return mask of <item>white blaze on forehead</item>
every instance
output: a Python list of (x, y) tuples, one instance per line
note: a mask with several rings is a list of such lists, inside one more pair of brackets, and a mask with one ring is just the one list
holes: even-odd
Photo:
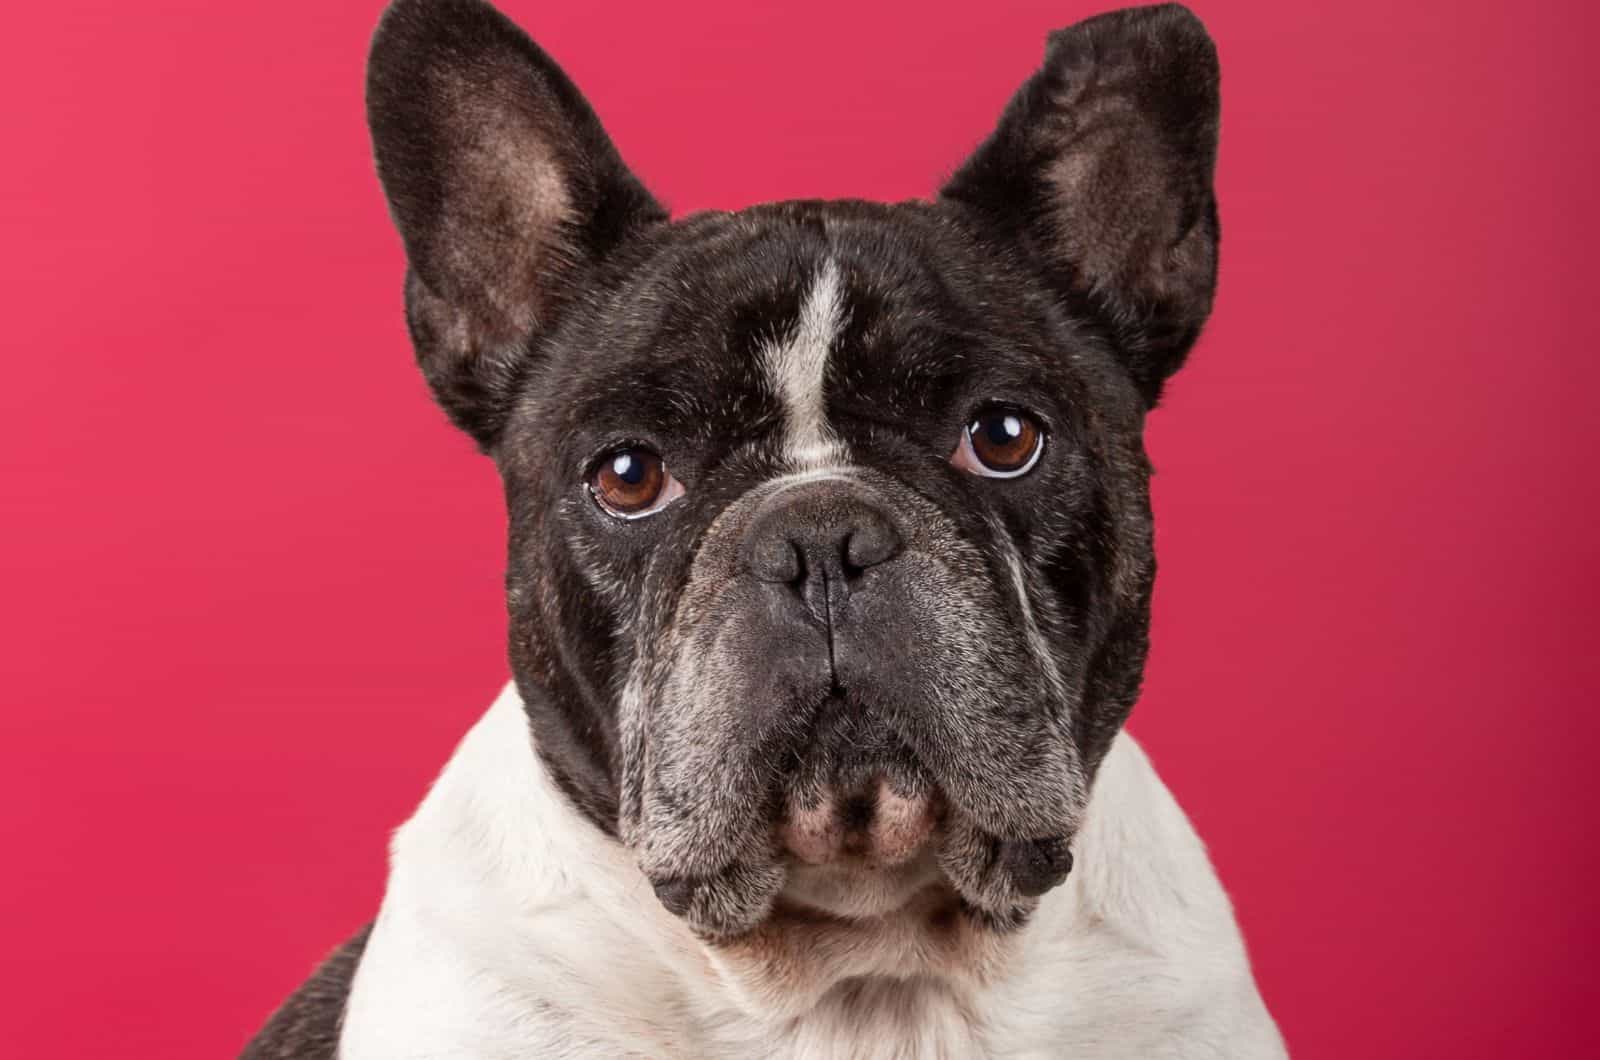
[(795, 469), (817, 468), (845, 461), (845, 449), (827, 424), (824, 400), (824, 383), (829, 353), (844, 320), (841, 274), (836, 262), (831, 259), (825, 262), (807, 293), (795, 328), (786, 338), (765, 343), (760, 352), (765, 369), (784, 407), (784, 450), (789, 461)]

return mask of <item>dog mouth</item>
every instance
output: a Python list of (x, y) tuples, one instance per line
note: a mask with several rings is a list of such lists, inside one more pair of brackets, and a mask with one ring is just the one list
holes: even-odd
[(986, 834), (932, 782), (900, 770), (802, 792), (789, 792), (771, 827), (768, 857), (746, 859), (704, 877), (676, 877), (652, 880), (657, 898), (709, 944), (731, 944), (776, 913), (785, 911), (843, 921), (863, 921), (889, 916), (929, 893), (943, 894), (981, 925), (1003, 933), (1023, 924), (1041, 896), (1065, 880), (1073, 865), (1069, 835), (1007, 840)]
[(675, 877), (651, 881), (657, 898), (668, 911), (682, 918), (703, 941), (716, 946), (735, 942), (780, 910), (800, 911), (841, 921), (866, 921), (890, 916), (920, 896), (933, 892), (946, 894), (978, 924), (1002, 934), (1022, 927), (1044, 893), (1064, 882), (1074, 865), (1068, 837), (1056, 837), (1027, 841), (986, 841), (977, 853), (959, 830), (947, 834), (941, 827), (931, 841), (905, 860), (891, 864), (851, 854), (819, 866), (790, 855), (768, 863), (739, 863), (709, 877)]
[(1068, 836), (1019, 841), (979, 840), (958, 812), (951, 809), (937, 785), (912, 794), (899, 791), (885, 779), (865, 789), (815, 805), (789, 805), (774, 835), (789, 875), (779, 897), (839, 916), (873, 916), (893, 911), (927, 886), (938, 885), (959, 893), (958, 879), (984, 904), (1013, 893), (1024, 901), (1035, 899), (1063, 881), (1073, 866)]
[(943, 793), (934, 785), (917, 785), (905, 791), (881, 777), (872, 779), (839, 796), (825, 789), (821, 798), (809, 801), (791, 794), (772, 835), (787, 870), (786, 882), (777, 900), (780, 905), (847, 919), (885, 915), (904, 906), (918, 891), (944, 883), (935, 852), (947, 812)]

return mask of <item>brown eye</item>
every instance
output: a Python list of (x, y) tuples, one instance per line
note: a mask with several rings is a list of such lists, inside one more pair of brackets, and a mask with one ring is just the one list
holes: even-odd
[(987, 409), (978, 414), (964, 431), (951, 461), (954, 465), (970, 472), (987, 477), (1004, 478), (1018, 477), (1030, 471), (1036, 463), (1043, 449), (1044, 430), (1032, 416), (1016, 408), (1000, 406)]
[(641, 447), (627, 447), (612, 452), (603, 457), (591, 480), (590, 489), (599, 505), (609, 513), (620, 518), (633, 519), (653, 514), (684, 493), (682, 485), (668, 473), (660, 455)]

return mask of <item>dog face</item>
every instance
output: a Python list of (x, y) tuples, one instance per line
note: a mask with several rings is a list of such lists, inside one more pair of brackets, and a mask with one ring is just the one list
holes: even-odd
[(407, 314), (420, 365), (446, 412), (498, 462), (510, 513), (510, 656), (540, 756), (569, 797), (595, 824), (632, 846), (664, 905), (712, 942), (744, 935), (784, 900), (845, 916), (882, 913), (933, 883), (949, 887), (979, 921), (1003, 931), (1071, 869), (1070, 848), (1096, 767), (1135, 700), (1146, 654), (1153, 561), (1142, 421), (1209, 315), (1218, 235), (1211, 185), (1218, 122), (1215, 52), (1198, 21), (1176, 6), (1119, 11), (1052, 34), (1043, 66), (1012, 100), (997, 128), (930, 203), (792, 202), (673, 220), (626, 168), (583, 98), (551, 60), (505, 18), (478, 0), (398, 0), (379, 26), (369, 67), (368, 106), (380, 176), (408, 253)]

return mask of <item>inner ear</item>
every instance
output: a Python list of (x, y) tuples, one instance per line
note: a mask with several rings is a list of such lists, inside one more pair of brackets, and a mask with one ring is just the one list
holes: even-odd
[(487, 448), (497, 436), (533, 338), (551, 327), (598, 262), (639, 229), (666, 219), (666, 213), (625, 166), (591, 108), (559, 67), (510, 21), (482, 0), (397, 0), (387, 10), (374, 37), (368, 66), (367, 109), (378, 173), (408, 257), (407, 316), (421, 369), (450, 417)]
[(1201, 22), (1182, 6), (1171, 4), (1100, 15), (1051, 34), (1043, 66), (1011, 99), (996, 129), (942, 190), (942, 198), (973, 210), (991, 232), (1030, 256), (1069, 303), (1099, 318), (1111, 333), (1137, 387), (1150, 406), (1157, 402), (1165, 379), (1180, 366), (1210, 312), (1215, 283), (1218, 228), (1213, 186), (1219, 115), (1218, 66), (1214, 47)]

